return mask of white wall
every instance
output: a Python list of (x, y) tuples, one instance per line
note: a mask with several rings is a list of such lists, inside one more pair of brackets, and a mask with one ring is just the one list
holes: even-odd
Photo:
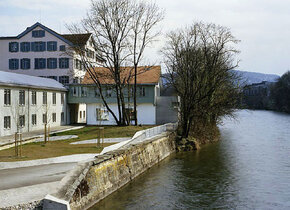
[[(26, 132), (43, 129), (44, 128), (44, 124), (42, 120), (43, 115), (47, 109), (48, 119), (48, 124), (52, 127), (58, 126), (66, 124), (67, 115), (66, 108), (66, 93), (59, 91), (45, 90), (28, 88), (16, 87), (0, 86), (0, 136), (10, 135), (15, 133), (17, 131), (16, 120), (18, 119), (18, 115), (25, 115), (25, 126), (21, 130), (22, 132)], [(4, 105), (4, 89), (11, 89), (11, 105)], [(25, 90), (25, 106), (19, 106), (19, 90)], [(11, 129), (4, 129), (4, 116), (11, 116)], [(31, 91), (36, 91), (37, 99), (37, 105), (31, 105), (32, 96), (31, 95)], [(47, 91), (47, 105), (43, 105), (43, 91)], [(32, 125), (32, 114), (37, 114), (37, 125)], [(54, 106), (52, 103), (52, 94), (54, 91), (56, 94), (56, 103)], [(52, 113), (56, 113), (56, 122), (52, 122)], [(61, 93), (64, 93), (64, 104), (61, 104)], [(61, 112), (64, 112), (64, 122), (61, 122)]]
[[(153, 104), (147, 103), (149, 104), (138, 104), (137, 109), (137, 114), (138, 124), (151, 125), (157, 124), (156, 123), (156, 108)], [(114, 119), (112, 115), (110, 113), (109, 116), (109, 120), (107, 121), (97, 121), (97, 117), (96, 108), (100, 108), (103, 106), (100, 104), (87, 104), (87, 124), (90, 125), (114, 125), (116, 124)], [(118, 109), (117, 104), (109, 104), (109, 106), (116, 115), (118, 118)]]

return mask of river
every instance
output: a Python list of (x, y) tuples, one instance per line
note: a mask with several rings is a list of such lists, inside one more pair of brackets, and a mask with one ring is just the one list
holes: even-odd
[(280, 209), (290, 209), (290, 115), (267, 111), (251, 111), (244, 110), (236, 112), (236, 120), (225, 119), (223, 125), (220, 126), (221, 134), (221, 141), (202, 147), (200, 151), (175, 154), (155, 166), (119, 190), (98, 203), (92, 209), (181, 209)]

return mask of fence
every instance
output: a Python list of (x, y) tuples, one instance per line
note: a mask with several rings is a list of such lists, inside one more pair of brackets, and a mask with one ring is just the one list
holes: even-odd
[(163, 125), (136, 132), (132, 139), (115, 144), (104, 148), (102, 152), (99, 154), (104, 154), (107, 152), (121, 148), (127, 146), (131, 144), (136, 144), (144, 141), (155, 136), (163, 133), (169, 131), (173, 131), (177, 129), (177, 123), (168, 123)]

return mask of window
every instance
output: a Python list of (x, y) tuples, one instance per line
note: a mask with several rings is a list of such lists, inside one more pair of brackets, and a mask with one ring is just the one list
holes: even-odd
[(64, 93), (61, 93), (61, 104), (64, 104)]
[(87, 95), (87, 88), (85, 87), (81, 87), (81, 96), (83, 97)]
[(99, 92), (98, 88), (95, 88), (95, 97), (100, 97), (100, 90)]
[(20, 115), (19, 118), (19, 125), (20, 127), (24, 127), (25, 125), (25, 116), (24, 115)]
[(35, 52), (42, 52), (46, 50), (46, 42), (32, 42), (31, 45), (31, 50)]
[(30, 42), (23, 42), (20, 44), (20, 48), (21, 52), (29, 52), (30, 50)]
[(60, 76), (59, 78), (59, 82), (63, 84), (68, 84), (69, 82), (69, 77), (67, 76)]
[(64, 45), (60, 45), (59, 49), (60, 48), (59, 50), (62, 51), (66, 51), (66, 46)]
[(54, 106), (56, 103), (56, 93), (52, 93), (52, 100)]
[(11, 117), (9, 116), (4, 116), (4, 129), (10, 129), (11, 127)]
[(25, 105), (25, 91), (23, 90), (19, 90), (19, 105)]
[(81, 116), (79, 116), (81, 120), (82, 116), (82, 111), (80, 111), (79, 114)]
[(43, 92), (43, 105), (46, 105), (47, 103), (47, 92)]
[(18, 52), (19, 48), (19, 43), (17, 42), (10, 42), (9, 45), (9, 52)]
[(109, 113), (107, 109), (103, 108), (96, 108), (96, 116), (98, 121), (104, 121), (109, 120)]
[(50, 69), (56, 69), (57, 67), (57, 58), (48, 58), (47, 61), (47, 68)]
[(55, 122), (56, 122), (56, 113), (52, 113), (52, 121)]
[(83, 117), (85, 120), (86, 116), (85, 111), (83, 111)]
[(126, 108), (125, 110), (126, 114), (130, 121), (135, 120), (134, 109), (132, 108)]
[(45, 31), (43, 30), (36, 30), (32, 31), (32, 37), (36, 38), (40, 38), (45, 36)]
[(37, 96), (36, 91), (32, 91), (31, 94), (32, 98), (30, 99), (32, 99), (31, 102), (32, 105), (36, 105), (37, 103)]
[(43, 114), (42, 120), (45, 125), (47, 122), (47, 114), (45, 114), (47, 113)]
[(75, 69), (80, 69), (81, 70), (83, 69), (82, 66), (83, 68), (82, 63), (80, 60), (76, 59), (75, 60)]
[(87, 57), (92, 58), (94, 58), (94, 52), (91, 50), (87, 50)]
[(56, 51), (57, 49), (57, 42), (55, 41), (50, 41), (48, 42), (47, 43), (47, 51)]
[(77, 84), (81, 82), (79, 82), (80, 80), (80, 78), (79, 77), (75, 77), (74, 79), (73, 77), (73, 83)]
[(106, 97), (111, 97), (112, 95), (112, 89), (110, 88), (106, 88)]
[(77, 96), (77, 87), (73, 86), (75, 87), (72, 87), (72, 94), (73, 96)]
[(69, 58), (59, 58), (59, 68), (62, 69), (69, 68)]
[(30, 69), (30, 59), (26, 58), (24, 58), (20, 60), (21, 65), (21, 69)]
[(15, 70), (19, 69), (19, 59), (9, 59), (9, 69), (11, 70)]
[(139, 90), (139, 95), (141, 96), (145, 96), (145, 87), (140, 87)]
[(44, 58), (35, 58), (35, 69), (45, 69), (46, 67), (46, 59)]
[(11, 90), (9, 89), (4, 89), (4, 105), (11, 105)]
[(31, 120), (32, 124), (32, 125), (36, 125), (37, 123), (37, 115), (36, 114), (32, 114), (32, 122)]
[(61, 112), (61, 122), (64, 122), (64, 112)]

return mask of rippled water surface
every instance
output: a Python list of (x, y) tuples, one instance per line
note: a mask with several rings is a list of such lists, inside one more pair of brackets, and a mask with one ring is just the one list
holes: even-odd
[(91, 209), (280, 209), (290, 209), (290, 115), (283, 114), (267, 111), (243, 111), (237, 112), (237, 121), (234, 121), (226, 119), (220, 128), (222, 136), (222, 140), (220, 142), (203, 147), (200, 151), (173, 155), (152, 168), (121, 189), (111, 195), (97, 204)]

